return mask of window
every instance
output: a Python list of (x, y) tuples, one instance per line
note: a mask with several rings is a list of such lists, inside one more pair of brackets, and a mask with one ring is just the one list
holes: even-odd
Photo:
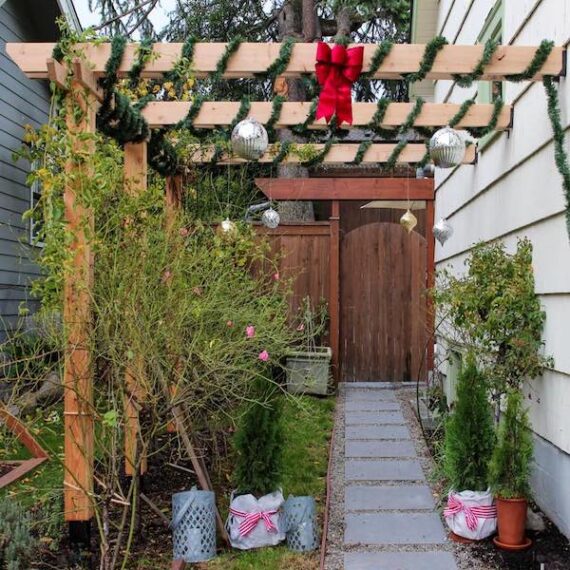
[[(490, 40), (494, 40), (501, 44), (503, 40), (503, 17), (504, 11), (503, 0), (498, 0), (487, 17), (477, 42), (483, 44)], [(479, 103), (492, 103), (500, 97), (504, 99), (504, 83), (500, 81), (479, 81), (477, 99)], [(494, 132), (479, 140), (479, 148), (482, 149), (494, 136)]]
[[(33, 182), (30, 188), (30, 207), (31, 215), (29, 221), (29, 244), (38, 247), (43, 247), (44, 243), (39, 240), (39, 236), (41, 228), (41, 223), (42, 216), (39, 210), (38, 205), (41, 195), (41, 186), (37, 180)], [(37, 169), (37, 164), (32, 164), (32, 170)]]

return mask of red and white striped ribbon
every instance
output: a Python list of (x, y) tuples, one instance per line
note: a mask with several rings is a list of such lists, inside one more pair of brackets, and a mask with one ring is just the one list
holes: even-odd
[(453, 516), (461, 512), (465, 513), (465, 518), (468, 528), (473, 531), (477, 528), (478, 523), (478, 519), (491, 519), (496, 518), (497, 514), (496, 505), (482, 506), (475, 506), (471, 507), (467, 506), (454, 494), (450, 494), (447, 507), (444, 511), (444, 516), (447, 517)]
[(249, 513), (230, 508), (230, 512), (231, 514), (244, 519), (239, 526), (239, 531), (242, 536), (245, 536), (251, 532), (256, 526), (260, 520), (264, 521), (266, 528), (268, 532), (276, 532), (277, 529), (270, 517), (278, 512), (277, 510), (266, 511), (262, 512)]

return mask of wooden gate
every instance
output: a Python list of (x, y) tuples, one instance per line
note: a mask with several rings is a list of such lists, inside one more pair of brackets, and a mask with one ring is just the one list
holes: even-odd
[(426, 324), (426, 239), (414, 231), (409, 235), (399, 224), (375, 222), (358, 227), (345, 234), (341, 242), (341, 381), (407, 381), (425, 378)]

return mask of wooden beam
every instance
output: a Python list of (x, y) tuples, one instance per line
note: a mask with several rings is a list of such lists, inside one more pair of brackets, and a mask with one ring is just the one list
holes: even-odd
[[(357, 154), (358, 144), (345, 143), (333, 144), (322, 163), (329, 164), (342, 164), (352, 162)], [(366, 153), (362, 163), (386, 163), (395, 148), (395, 144), (386, 143), (384, 144), (373, 144)], [(416, 163), (422, 159), (426, 151), (425, 145), (418, 143), (410, 143), (403, 150), (399, 156), (398, 163)], [(213, 157), (214, 147), (196, 147), (195, 151), (190, 150), (188, 160), (193, 163), (209, 163)], [(278, 146), (270, 145), (264, 155), (259, 160), (260, 164), (272, 162), (278, 151)], [(223, 155), (217, 164), (243, 164), (247, 161), (238, 157)], [(476, 155), (475, 145), (470, 145), (467, 149), (463, 163), (468, 164), (474, 163)], [(296, 153), (292, 151), (285, 159), (283, 163), (299, 163), (303, 161), (299, 156), (303, 152)], [(305, 145), (300, 143), (297, 147), (301, 152), (305, 146), (309, 146), (317, 152), (322, 151), (324, 144), (315, 144)]]
[[(204, 102), (193, 124), (195, 128), (210, 128), (230, 125), (239, 111), (240, 102)], [(143, 109), (143, 115), (151, 127), (176, 124), (186, 116), (191, 106), (190, 102), (151, 102)], [(460, 105), (447, 103), (439, 104), (426, 102), (414, 124), (419, 127), (438, 127), (447, 125), (459, 110)], [(274, 124), (276, 128), (290, 127), (304, 122), (309, 113), (311, 102), (284, 102), (278, 122)], [(474, 104), (458, 124), (457, 128), (485, 127), (489, 124), (495, 106), (491, 104)], [(395, 103), (388, 106), (383, 122), (380, 126), (386, 128), (395, 128), (401, 125), (414, 107), (413, 103)], [(362, 127), (368, 125), (377, 109), (377, 103), (353, 103), (353, 127)], [(268, 123), (272, 110), (272, 102), (252, 102), (249, 115), (264, 124)], [(506, 130), (511, 124), (512, 107), (505, 104), (499, 116), (496, 130)], [(312, 129), (325, 129), (329, 126), (322, 119), (307, 125)]]
[(434, 179), (380, 178), (312, 178), (282, 179), (256, 178), (255, 182), (264, 194), (276, 200), (408, 200), (434, 200)]
[[(243, 43), (229, 61), (224, 77), (229, 78), (251, 77), (266, 70), (277, 59), (281, 43)], [(471, 73), (481, 58), (485, 45), (452, 45), (444, 46), (437, 57), (427, 79), (452, 79), (453, 74)], [(520, 73), (525, 70), (536, 52), (537, 46), (508, 46), (499, 46), (488, 65), (481, 79), (486, 80), (499, 80), (510, 74)], [(47, 61), (51, 56), (54, 43), (6, 43), (6, 51), (29, 78), (47, 79)], [(374, 78), (391, 79), (401, 78), (405, 74), (418, 71), (426, 46), (419, 44), (401, 44), (395, 45), (375, 74)], [(159, 77), (171, 70), (181, 55), (183, 43), (163, 43), (154, 45), (155, 57), (151, 58), (142, 73), (142, 77)], [(196, 43), (192, 67), (197, 77), (203, 77), (213, 73), (226, 48), (226, 43)], [(314, 72), (316, 47), (314, 43), (296, 43), (287, 69), (281, 74), (285, 77), (297, 77), (303, 74)], [(79, 45), (96, 76), (103, 75), (110, 52), (110, 43)], [(541, 70), (533, 80), (540, 80), (544, 74), (555, 76), (562, 75), (564, 68), (564, 47), (555, 47)], [(118, 73), (124, 78), (137, 58), (138, 44), (132, 43), (127, 45)], [(369, 70), (371, 60), (376, 50), (376, 44), (366, 44), (364, 52), (364, 71)]]
[(338, 200), (333, 200), (331, 208), (330, 225), (330, 232), (329, 271), (329, 331), (330, 344), (332, 351), (332, 370), (335, 386), (338, 385), (340, 369), (340, 363), (339, 359), (340, 349), (340, 205)]
[(103, 91), (99, 86), (93, 72), (88, 68), (84, 62), (78, 58), (75, 58), (72, 63), (72, 69), (74, 77), (77, 83), (93, 94), (98, 101), (102, 102), (104, 98)]
[[(66, 348), (64, 358), (64, 426), (65, 430), (64, 447), (64, 509), (66, 521), (89, 521), (93, 515), (92, 495), (93, 491), (94, 439), (93, 400), (93, 369), (90, 349), (91, 307), (91, 290), (93, 283), (93, 258), (87, 233), (93, 230), (93, 214), (82, 206), (76, 198), (85, 179), (91, 175), (92, 169), (88, 161), (81, 161), (70, 158), (65, 167), (70, 174), (64, 192), (65, 217), (69, 231), (73, 238), (71, 248), (73, 253), (72, 268), (65, 276), (63, 312), (66, 336)], [(67, 113), (67, 126), (71, 139), (72, 149), (81, 156), (89, 156), (93, 151), (93, 141), (86, 139), (84, 135), (95, 132), (95, 100), (91, 93), (84, 94), (83, 87), (74, 80), (66, 97)], [(74, 111), (78, 106), (83, 112), (79, 117)]]
[(327, 222), (311, 222), (306, 224), (300, 223), (280, 223), (278, 227), (274, 229), (267, 228), (258, 222), (252, 223), (255, 226), (256, 234), (260, 235), (277, 236), (307, 236), (311, 235), (316, 236), (330, 236), (330, 222), (326, 221)]
[[(139, 413), (146, 394), (142, 383), (144, 372), (144, 357), (136, 354), (132, 363), (128, 364), (125, 371), (125, 383), (127, 392), (124, 396), (125, 434), (124, 439), (125, 461), (125, 474), (132, 477), (136, 474), (137, 464), (142, 475), (147, 471), (147, 458), (141, 450)], [(124, 177), (125, 191), (133, 196), (145, 191), (147, 187), (147, 142), (139, 143), (126, 143), (124, 149)]]

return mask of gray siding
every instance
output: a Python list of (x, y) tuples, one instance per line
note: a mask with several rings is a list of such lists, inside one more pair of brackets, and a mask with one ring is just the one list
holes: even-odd
[(30, 301), (29, 284), (39, 273), (38, 268), (32, 261), (37, 249), (28, 245), (29, 231), (28, 223), (22, 221), (21, 216), (29, 207), (29, 188), (26, 183), (30, 165), (23, 161), (13, 162), (12, 154), (20, 148), (25, 124), (37, 127), (48, 120), (49, 89), (46, 83), (27, 79), (7, 55), (5, 49), (5, 42), (38, 41), (53, 40), (52, 31), (46, 33), (31, 20), (31, 14), (37, 15), (29, 4), (20, 0), (8, 0), (0, 8), (0, 319), (0, 336), (7, 327), (16, 324), (20, 303)]

